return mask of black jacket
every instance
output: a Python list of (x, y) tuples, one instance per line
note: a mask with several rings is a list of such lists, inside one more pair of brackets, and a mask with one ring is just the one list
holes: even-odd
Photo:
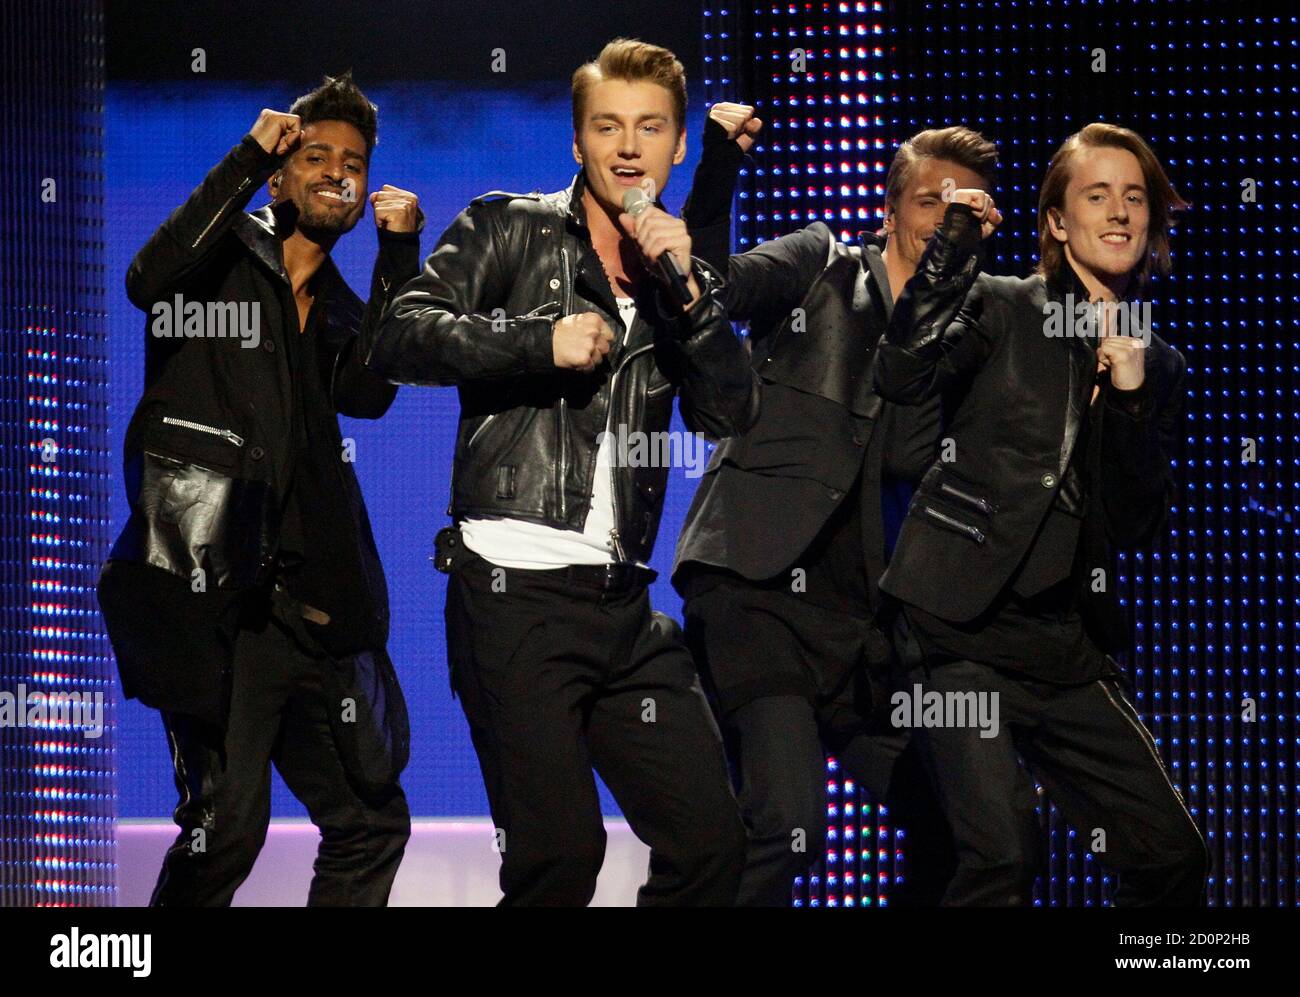
[[(744, 435), (726, 441), (717, 449), (699, 485), (678, 545), (673, 578), (680, 583), (690, 566), (711, 565), (756, 581), (772, 578), (795, 562), (818, 534), (861, 472), (868, 592), (875, 608), (875, 589), (886, 563), (880, 488), (885, 477), (916, 481), (933, 458), (938, 434), (938, 403), (905, 407), (884, 405), (872, 389), (871, 364), (893, 303), (877, 238), (865, 235), (860, 246), (841, 245), (824, 224), (819, 223), (730, 258), (725, 304), (730, 317), (748, 322), (755, 366), (764, 383), (763, 407), (757, 424)], [(703, 202), (698, 175), (691, 202)]]
[[(558, 317), (584, 311), (598, 312), (616, 332), (622, 328), (617, 306), (585, 225), (581, 173), (567, 190), (546, 194), (487, 194), (475, 199), (444, 232), (419, 277), (401, 289), (366, 354), (369, 368), (397, 383), (458, 386), (461, 405), (449, 512), (455, 519), (490, 514), (531, 520), (580, 531), (589, 510), (599, 433), (604, 432), (612, 405), (615, 425), (626, 424), (628, 431), (668, 431), (674, 394), (679, 391), (686, 426), (719, 439), (744, 431), (757, 416), (759, 388), (744, 347), (715, 301), (717, 278), (698, 264), (695, 271), (704, 293), (688, 312), (672, 317), (656, 296), (654, 327), (638, 319), (626, 337), (618, 336), (607, 361), (589, 374), (554, 367), (551, 330)], [(647, 560), (654, 545), (669, 468), (615, 466), (614, 504), (619, 543), (627, 560)]]
[[(1145, 352), (1145, 383), (1135, 391), (1120, 391), (1096, 375), (1096, 353), (1080, 338), (1045, 334), (1046, 305), (1070, 294), (1088, 300), (1069, 266), (1050, 286), (1041, 278), (979, 277), (979, 224), (966, 205), (953, 204), (898, 303), (877, 363), (876, 386), (885, 398), (909, 405), (942, 396), (956, 459), (933, 463), (914, 497), (881, 589), (948, 621), (967, 622), (989, 607), (1023, 562), (1059, 491), (1096, 383), (1102, 387), (1081, 467), (1086, 479), (1079, 588), (1085, 623), (1103, 651), (1119, 651), (1131, 641), (1117, 594), (1116, 551), (1148, 545), (1162, 526), (1174, 492), (1168, 461), (1179, 418), (1186, 364), (1180, 353), (1153, 335)], [(1094, 570), (1105, 570), (1103, 592), (1091, 583)]]
[[(286, 328), (285, 317), (297, 314), (269, 207), (250, 214), (244, 206), (281, 162), (246, 135), (142, 247), (127, 272), (127, 297), (147, 314), (145, 391), (125, 434), (124, 461), (131, 514), (101, 575), (98, 593), (126, 693), (156, 707), (224, 724), (234, 626), (246, 596), (264, 595), (277, 561), (285, 489), (294, 472), (293, 419), (298, 392), (286, 360), (286, 336), (299, 335), (296, 322)], [(358, 331), (376, 324), (391, 290), (419, 272), (418, 235), (381, 235), (369, 306), (362, 304), (327, 259), (319, 275), (318, 371), (338, 413), (375, 419), (385, 413), (397, 390), (363, 367), (355, 348)], [(358, 653), (383, 658), (389, 622), (386, 584), (352, 464), (338, 461), (338, 486), (348, 497), (354, 563), (359, 564), (370, 626), (349, 636)], [(178, 294), (184, 302), (241, 302), (259, 304), (259, 343), (250, 350), (238, 338), (161, 338), (152, 334), (154, 302), (172, 303)], [(331, 420), (334, 435), (341, 451), (337, 420)]]

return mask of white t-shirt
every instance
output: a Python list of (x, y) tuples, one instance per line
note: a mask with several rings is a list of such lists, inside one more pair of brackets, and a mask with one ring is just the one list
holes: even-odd
[[(616, 559), (610, 533), (615, 527), (612, 491), (612, 451), (615, 435), (609, 420), (598, 447), (589, 512), (581, 531), (554, 527), (534, 521), (503, 517), (466, 518), (461, 523), (462, 540), (469, 549), (491, 563), (508, 568), (542, 570), (573, 565), (606, 564)], [(636, 310), (634, 299), (618, 297), (616, 301), (624, 328), (624, 339), (631, 328)]]

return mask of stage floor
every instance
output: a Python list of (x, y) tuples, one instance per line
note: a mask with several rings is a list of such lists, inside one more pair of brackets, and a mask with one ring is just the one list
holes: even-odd
[[(501, 897), (497, 882), (500, 857), (492, 848), (492, 825), (488, 819), (426, 819), (413, 820), (412, 834), (391, 895), (391, 906), (491, 906)], [(274, 820), (255, 868), (235, 897), (234, 906), (300, 906), (305, 904), (319, 833), (307, 820)], [(178, 831), (173, 823), (154, 820), (122, 820), (118, 822), (118, 906), (145, 906), (152, 891), (164, 852)], [(631, 906), (648, 870), (649, 849), (633, 835), (624, 819), (606, 819), (608, 841), (605, 860), (592, 906)]]

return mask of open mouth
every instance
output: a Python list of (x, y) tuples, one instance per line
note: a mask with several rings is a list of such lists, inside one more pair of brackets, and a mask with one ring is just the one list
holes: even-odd
[(328, 188), (322, 188), (312, 192), (316, 195), (333, 201), (337, 203), (343, 203), (343, 198), (342, 193)]
[(1100, 237), (1103, 242), (1111, 245), (1122, 246), (1126, 245), (1130, 242), (1132, 237), (1128, 233), (1118, 232), (1107, 232)]
[(611, 168), (611, 171), (620, 185), (630, 187), (638, 185), (641, 180), (645, 175), (644, 171), (634, 167), (626, 166), (616, 166)]

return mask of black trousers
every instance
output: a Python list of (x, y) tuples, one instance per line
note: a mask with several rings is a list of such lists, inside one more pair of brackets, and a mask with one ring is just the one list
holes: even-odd
[(1209, 858), (1204, 841), (1161, 761), (1156, 744), (1114, 678), (1103, 678), (1077, 685), (1053, 685), (967, 660), (912, 668), (907, 682), (941, 694), (997, 693), (998, 735), (984, 738), (976, 725), (926, 727), (912, 732), (955, 836), (959, 860), (956, 874), (943, 900), (944, 905), (1015, 906), (1031, 904), (1034, 881), (1041, 867), (1041, 835), (1035, 810), (1023, 804), (1024, 759), (1097, 860), (1120, 875), (1113, 902), (1118, 906), (1195, 906), (1201, 902)]
[[(734, 580), (719, 584), (685, 602), (687, 639), (706, 680), (718, 711), (748, 836), (747, 856), (737, 902), (743, 906), (790, 906), (794, 880), (825, 854), (827, 837), (826, 754), (833, 754), (843, 771), (891, 808), (892, 823), (907, 830), (906, 873), (891, 889), (891, 902), (900, 906), (937, 906), (957, 865), (950, 832), (933, 796), (917, 751), (909, 746), (906, 732), (888, 727), (886, 689), (873, 683), (865, 667), (868, 621), (814, 605), (794, 595)], [(765, 691), (751, 681), (756, 666), (775, 676), (772, 686)], [(795, 692), (794, 674), (806, 674), (805, 691)]]
[(342, 709), (328, 679), (332, 661), (312, 649), (309, 636), (296, 637), (286, 618), (293, 609), (278, 592), (274, 613), (241, 623), (235, 649), (230, 716), (225, 735), (186, 716), (163, 713), (180, 800), (173, 817), (181, 831), (168, 851), (150, 904), (157, 906), (227, 906), (251, 870), (263, 844), (270, 819), (272, 763), (322, 834), (307, 903), (313, 906), (384, 906), (387, 900), (410, 833), (410, 818), (404, 793), (397, 784), (377, 796), (361, 795), (349, 780), (333, 738), (329, 715)]
[(496, 567), (461, 546), (451, 570), (446, 605), (446, 629), (453, 688), (462, 701), (483, 775), (502, 859), (500, 879), (504, 905), (585, 905), (591, 900), (607, 843), (593, 768), (613, 793), (635, 834), (651, 848), (649, 877), (638, 893), (638, 905), (732, 905), (744, 859), (744, 830), (728, 780), (722, 744), (679, 629), (669, 617), (652, 611), (644, 585), (616, 593), (568, 580), (562, 571), (530, 571)]

